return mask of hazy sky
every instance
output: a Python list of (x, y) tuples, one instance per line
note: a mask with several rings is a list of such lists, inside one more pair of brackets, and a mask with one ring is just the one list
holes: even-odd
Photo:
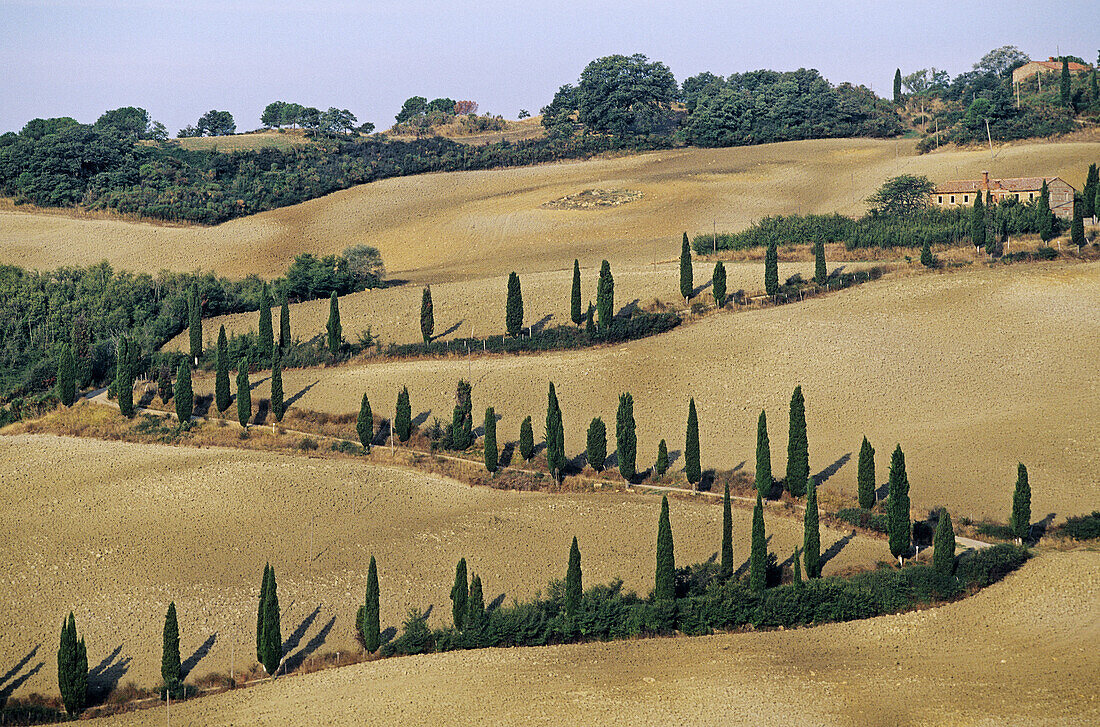
[(849, 81), (869, 85), (881, 95), (889, 93), (895, 66), (904, 73), (931, 65), (958, 75), (993, 47), (1014, 44), (1036, 59), (1063, 52), (1096, 62), (1100, 8), (1096, 1), (834, 2), (643, 2), (550, 0), (530, 3), (494, 0), (470, 2), (299, 0), (172, 0), (0, 0), (0, 131), (17, 130), (31, 117), (69, 116), (91, 123), (106, 109), (129, 105), (145, 107), (173, 133), (211, 108), (231, 111), (240, 131), (258, 127), (263, 106), (276, 99), (322, 108), (348, 108), (361, 119), (388, 128), (403, 100), (412, 95), (476, 100), (484, 111), (515, 117), (521, 107), (537, 113), (561, 84), (575, 81), (587, 62), (604, 55), (642, 53), (669, 66), (679, 81), (706, 69), (720, 75), (761, 68), (785, 70), (812, 66), (834, 83)]

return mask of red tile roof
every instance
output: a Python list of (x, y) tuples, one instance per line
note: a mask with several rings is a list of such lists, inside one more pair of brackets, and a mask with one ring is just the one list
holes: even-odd
[[(1044, 179), (1043, 177), (1025, 178), (989, 179), (990, 191), (1005, 191), (1010, 192), (1037, 191), (1041, 189)], [(976, 180), (953, 180), (942, 183), (936, 186), (934, 193), (939, 194), (972, 193), (983, 189), (983, 183), (981, 179)], [(1053, 181), (1058, 177), (1044, 178), (1049, 183)]]

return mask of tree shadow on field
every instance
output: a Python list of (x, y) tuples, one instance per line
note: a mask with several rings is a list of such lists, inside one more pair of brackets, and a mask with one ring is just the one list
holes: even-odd
[(499, 608), (503, 603), (505, 598), (505, 594), (501, 593), (492, 600), (486, 607), (486, 612), (489, 613)]
[(699, 286), (693, 288), (691, 297), (693, 298), (697, 296), (709, 288), (713, 288), (713, 277), (711, 280)]
[(397, 627), (390, 626), (380, 631), (380, 644), (386, 644), (393, 640), (397, 634)]
[(258, 379), (249, 383), (249, 390), (253, 391), (259, 386), (263, 383), (270, 380), (270, 376)]
[(672, 468), (674, 464), (682, 458), (682, 450), (673, 450), (668, 452), (668, 461), (670, 469)]
[(465, 319), (462, 319), (454, 324), (446, 330), (438, 334), (434, 335), (430, 338), (430, 342), (433, 342), (451, 334), (455, 332), (465, 323)]
[(321, 608), (319, 604), (298, 626), (291, 634), (282, 646), (282, 653), (285, 655), (297, 647), (307, 631), (319, 614)]
[(500, 451), (498, 462), (501, 467), (507, 467), (511, 466), (513, 457), (518, 445), (518, 442), (507, 442)]
[(285, 401), (285, 406), (288, 407), (295, 403), (320, 381), (316, 380), (309, 384)]
[(432, 410), (428, 410), (418, 414), (418, 415), (411, 420), (411, 426), (418, 427), (424, 424), (428, 419), (431, 414)]
[(103, 699), (115, 689), (123, 676), (127, 673), (132, 659), (128, 657), (119, 659), (123, 646), (119, 645), (98, 665), (88, 672), (88, 690), (90, 699), (94, 704)]
[(820, 486), (835, 474), (851, 459), (852, 453), (850, 452), (843, 455), (830, 465), (814, 476), (815, 485)]
[(144, 408), (148, 407), (155, 397), (155, 392), (151, 389), (148, 388), (143, 391), (141, 396), (136, 404), (137, 408)]
[[(741, 565), (736, 568), (732, 577), (734, 580), (738, 580), (748, 573), (751, 559), (751, 554)], [(772, 535), (767, 535), (765, 541), (766, 549), (769, 547), (772, 539)]]
[(630, 318), (638, 310), (640, 299), (635, 299), (628, 303), (615, 314), (614, 318)]
[(196, 650), (193, 654), (181, 663), (181, 677), (186, 678), (202, 659), (206, 657), (209, 653), (217, 639), (217, 631), (208, 637)]
[(857, 531), (853, 530), (831, 545), (825, 552), (820, 555), (819, 566), (822, 568), (840, 553), (849, 542), (854, 539)]
[(392, 423), (390, 419), (382, 419), (375, 433), (370, 442), (372, 446), (381, 446), (385, 445), (389, 438), (393, 436)]
[(700, 492), (710, 492), (713, 488), (716, 477), (716, 471), (713, 469), (707, 469), (702, 472), (700, 481), (696, 489)]
[[(472, 432), (475, 438), (479, 438), (484, 437), (484, 425), (475, 428)], [(502, 421), (503, 417), (502, 415), (494, 412), (494, 418), (496, 422)]]
[(889, 494), (889, 482), (883, 484), (875, 489), (875, 503), (881, 502), (886, 500)]
[(0, 709), (4, 706), (8, 698), (26, 682), (44, 667), (45, 662), (39, 662), (27, 672), (21, 675), (18, 674), (36, 655), (42, 644), (38, 644), (0, 678)]
[(265, 422), (270, 411), (270, 400), (265, 398), (266, 399), (260, 399), (257, 405), (257, 410), (251, 422), (255, 425), (261, 425)]
[(193, 416), (200, 417), (209, 417), (214, 397), (212, 394), (206, 394), (204, 395), (198, 395), (194, 397)]
[(285, 662), (284, 673), (297, 669), (314, 653), (324, 644), (336, 621), (336, 617), (334, 615), (320, 630), (320, 631), (309, 640), (305, 646), (292, 656), (288, 657)]
[(534, 334), (539, 333), (544, 330), (552, 318), (552, 315), (547, 315), (529, 327), (529, 334)]

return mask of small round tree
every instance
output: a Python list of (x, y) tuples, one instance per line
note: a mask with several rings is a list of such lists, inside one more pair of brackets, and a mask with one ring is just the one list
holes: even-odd
[(357, 418), (356, 427), (357, 434), (361, 444), (365, 452), (369, 453), (371, 448), (374, 436), (374, 425), (372, 409), (367, 395), (365, 392), (362, 397), (360, 410)]
[(715, 304), (717, 308), (723, 308), (727, 300), (727, 281), (726, 270), (722, 261), (717, 261), (712, 276), (712, 285)]
[(956, 546), (952, 523), (949, 512), (945, 509), (941, 511), (934, 535), (933, 544), (934, 548), (933, 557), (933, 569), (938, 573), (944, 576), (950, 576), (953, 572)]
[(654, 467), (654, 472), (658, 478), (662, 476), (668, 471), (669, 465), (669, 456), (666, 441), (662, 438), (658, 445), (657, 455)]
[(518, 447), (521, 455), (526, 462), (530, 462), (534, 454), (534, 444), (532, 418), (529, 416), (522, 421), (520, 428)]
[(603, 472), (607, 451), (606, 426), (600, 417), (596, 417), (591, 422), (587, 434), (587, 448), (586, 455), (589, 465), (597, 472)]

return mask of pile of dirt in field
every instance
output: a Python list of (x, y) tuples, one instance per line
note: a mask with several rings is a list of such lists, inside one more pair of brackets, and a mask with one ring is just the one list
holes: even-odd
[(581, 210), (600, 209), (618, 206), (641, 199), (642, 193), (634, 190), (620, 189), (588, 189), (545, 203), (543, 207), (551, 209), (577, 209)]

